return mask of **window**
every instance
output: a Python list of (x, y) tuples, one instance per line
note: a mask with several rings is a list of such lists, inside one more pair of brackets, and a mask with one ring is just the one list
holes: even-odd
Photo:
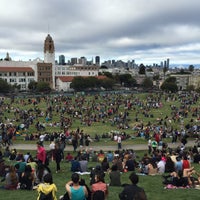
[(19, 78), (19, 82), (26, 82), (26, 79), (24, 78)]
[(10, 78), (10, 83), (12, 83), (16, 82), (16, 78)]

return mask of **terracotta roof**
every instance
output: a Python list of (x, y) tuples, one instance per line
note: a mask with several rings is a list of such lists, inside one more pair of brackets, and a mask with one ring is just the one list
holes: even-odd
[(60, 77), (56, 77), (58, 78), (63, 82), (72, 82), (72, 81), (74, 77), (75, 76), (58, 76)]
[[(57, 76), (57, 78), (58, 78), (63, 82), (72, 82), (72, 80), (76, 77), (78, 76)], [(96, 78), (102, 80), (102, 79), (106, 79), (108, 77), (104, 76), (93, 76)], [(84, 78), (93, 77), (91, 76), (81, 76)]]
[(0, 67), (0, 72), (34, 72), (34, 70), (30, 67)]

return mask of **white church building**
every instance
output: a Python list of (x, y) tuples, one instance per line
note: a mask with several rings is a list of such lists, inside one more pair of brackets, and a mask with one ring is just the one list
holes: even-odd
[(59, 65), (55, 64), (55, 51), (54, 42), (49, 33), (45, 38), (44, 45), (44, 60), (37, 58), (31, 61), (14, 61), (10, 59), (8, 52), (5, 59), (0, 61), (0, 78), (4, 80), (8, 83), (12, 85), (16, 84), (20, 86), (20, 91), (24, 91), (28, 90), (28, 86), (31, 81), (41, 82), (40, 81), (49, 83), (50, 87), (55, 90), (60, 91), (70, 91), (70, 84), (75, 76), (86, 76), (84, 77), (93, 76), (98, 76), (99, 67), (94, 65)]

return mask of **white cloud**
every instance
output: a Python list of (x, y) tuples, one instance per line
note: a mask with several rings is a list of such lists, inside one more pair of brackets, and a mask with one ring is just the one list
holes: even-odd
[(99, 0), (34, 0), (34, 1), (20, 0), (13, 1), (9, 0), (1, 0), (0, 15), (0, 22), (1, 26), (0, 35), (0, 45), (1, 43), (0, 58), (5, 56), (6, 52), (10, 52), (10, 56), (20, 60), (22, 58), (33, 59), (39, 55), (43, 59), (43, 43), (48, 31), (54, 39), (56, 52), (56, 56), (63, 53), (67, 58), (74, 57), (84, 56), (89, 59), (97, 55), (101, 56), (102, 59), (133, 59), (146, 62), (146, 63), (168, 58), (175, 62), (199, 62), (199, 45), (200, 25), (199, 16), (200, 0), (170, 0), (166, 1), (156, 0), (107, 0), (105, 1)]

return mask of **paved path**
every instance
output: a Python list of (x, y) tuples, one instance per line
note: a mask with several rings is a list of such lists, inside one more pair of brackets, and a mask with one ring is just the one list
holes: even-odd
[[(14, 149), (14, 148), (18, 150), (35, 150), (37, 149), (37, 145), (35, 144), (15, 144), (10, 146), (10, 149)], [(122, 144), (122, 148), (125, 149), (142, 150), (148, 150), (147, 144), (139, 144), (127, 145), (123, 145), (123, 142)], [(96, 145), (95, 147), (92, 143), (89, 147), (90, 149), (98, 151), (102, 149), (104, 151), (112, 150), (111, 151), (117, 150), (117, 145), (115, 146), (102, 146)], [(174, 144), (170, 143), (168, 143), (168, 146), (173, 149), (181, 145), (181, 143), (178, 143), (178, 142)], [(192, 141), (188, 141), (188, 144), (187, 142), (186, 147), (193, 147), (195, 145), (195, 141), (194, 140)], [(65, 149), (65, 151), (73, 151), (73, 149), (72, 145), (67, 145)], [(47, 144), (43, 145), (45, 146), (46, 150), (49, 150), (49, 145)], [(80, 150), (81, 149), (80, 147), (76, 150)], [(98, 144), (97, 142), (96, 144)]]

